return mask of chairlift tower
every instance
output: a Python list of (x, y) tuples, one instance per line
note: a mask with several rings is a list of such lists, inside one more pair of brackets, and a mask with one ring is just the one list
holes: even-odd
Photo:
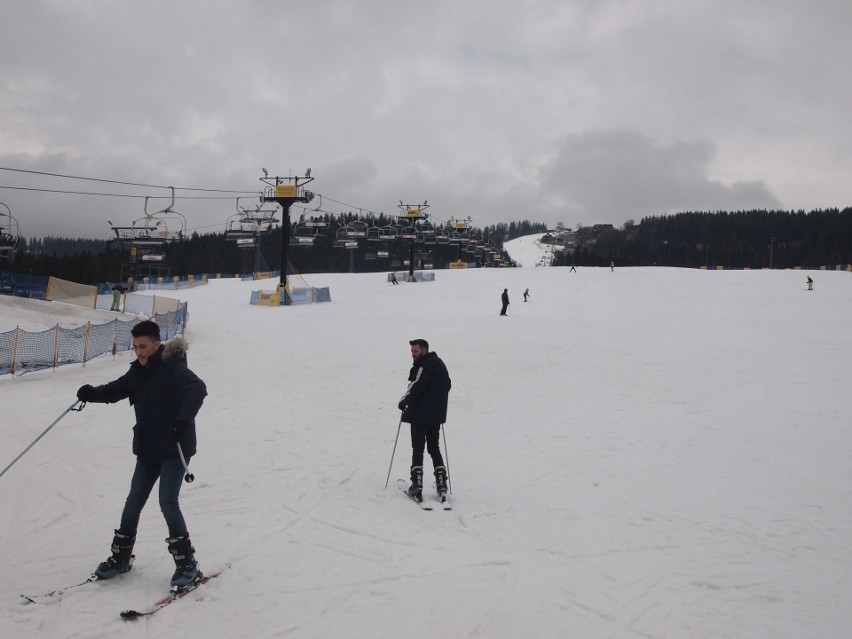
[(461, 253), (462, 249), (467, 247), (469, 242), (469, 232), (472, 227), (472, 219), (469, 217), (464, 219), (451, 218), (447, 225), (451, 228), (449, 243), (456, 244), (458, 248), (457, 255), (457, 262), (461, 262)]
[(299, 202), (307, 203), (313, 199), (314, 193), (304, 189), (304, 185), (312, 181), (311, 171), (309, 167), (303, 176), (269, 178), (268, 170), (262, 169), (265, 176), (259, 179), (270, 187), (265, 190), (261, 200), (265, 202), (275, 202), (282, 207), (282, 230), (281, 263), (279, 289), (287, 288), (287, 270), (291, 228), (290, 215), (290, 208), (294, 203)]
[[(410, 205), (412, 204), (405, 204), (400, 200), (398, 207), (402, 210), (402, 214), (397, 216), (402, 223), (407, 225), (400, 231), (400, 237), (409, 241), (409, 268), (408, 281), (414, 281), (415, 259), (415, 250), (418, 244), (418, 227), (425, 223), (429, 216), (425, 211), (429, 206), (427, 200), (422, 204)], [(429, 228), (434, 236), (434, 228), (429, 222)]]

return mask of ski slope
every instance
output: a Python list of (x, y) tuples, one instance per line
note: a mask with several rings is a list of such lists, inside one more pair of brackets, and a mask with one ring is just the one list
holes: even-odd
[[(815, 291), (807, 292), (804, 271), (709, 272), (666, 268), (579, 268), (521, 268), (437, 272), (437, 282), (388, 286), (383, 274), (309, 275), (311, 285), (331, 287), (332, 303), (274, 309), (248, 305), (251, 288), (274, 288), (275, 282), (218, 281), (177, 294), (189, 301), (189, 365), (207, 384), (210, 394), (198, 417), (199, 453), (190, 463), (196, 479), (182, 490), (182, 506), (202, 569), (231, 565), (224, 574), (148, 620), (122, 621), (118, 612), (152, 603), (165, 592), (174, 566), (164, 543), (167, 532), (154, 496), (141, 516), (134, 571), (113, 583), (93, 584), (47, 604), (23, 605), (19, 593), (37, 594), (82, 580), (106, 556), (132, 474), (130, 405), (91, 405), (64, 418), (0, 480), (0, 637), (404, 637), (785, 638), (846, 637), (851, 626), (852, 434), (848, 368), (852, 338), (852, 277), (846, 272), (815, 272)], [(422, 512), (395, 486), (408, 472), (410, 448), (403, 426), (387, 491), (384, 487), (410, 361), (408, 339), (425, 337), (448, 366), (453, 382), (446, 436), (455, 510)], [(131, 356), (124, 353), (54, 370), (0, 378), (0, 466), (4, 467), (73, 401), (80, 384), (108, 382), (125, 372)], [(0, 316), (14, 326), (19, 309), (1, 299)], [(510, 289), (509, 316), (498, 317), (502, 288)], [(524, 304), (520, 293), (529, 286), (533, 300)]]
[(536, 266), (543, 262), (550, 263), (554, 254), (547, 244), (540, 244), (539, 240), (546, 234), (540, 233), (531, 235), (524, 236), (510, 240), (504, 243), (504, 251), (516, 262), (518, 266), (527, 268)]

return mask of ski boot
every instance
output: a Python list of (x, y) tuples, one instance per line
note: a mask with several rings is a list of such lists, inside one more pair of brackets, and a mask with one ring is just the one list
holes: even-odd
[(448, 477), (446, 467), (442, 466), (438, 466), (434, 471), (436, 482), (436, 488), (441, 501), (444, 501), (446, 497), (448, 488), (447, 481)]
[(407, 491), (408, 495), (419, 502), (422, 502), (423, 474), (422, 466), (413, 466), (411, 468), (410, 475), (412, 484)]
[(114, 538), (111, 547), (112, 555), (105, 561), (99, 564), (94, 573), (97, 578), (106, 580), (113, 578), (119, 574), (127, 572), (131, 569), (133, 560), (135, 557), (132, 552), (135, 541), (135, 536), (129, 536), (117, 529), (114, 532)]
[(197, 562), (194, 557), (194, 549), (188, 536), (168, 538), (167, 539), (169, 553), (172, 554), (176, 565), (176, 569), (171, 581), (171, 588), (179, 590), (192, 584), (201, 577)]

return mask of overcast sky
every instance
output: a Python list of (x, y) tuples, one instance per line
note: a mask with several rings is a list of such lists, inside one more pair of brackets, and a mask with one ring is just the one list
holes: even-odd
[[(311, 166), (314, 191), (357, 208), (396, 214), (398, 202), (428, 202), (436, 220), (471, 216), (476, 226), (523, 219), (570, 226), (609, 223), (686, 210), (808, 209), (852, 206), (852, 1), (771, 1), (445, 0), (182, 1), (108, 2), (8, 0), (0, 6), (0, 167), (175, 187), (259, 191), (262, 166), (275, 175), (301, 174)], [(144, 216), (144, 199), (52, 194), (0, 188), (0, 201), (10, 206), (24, 236), (110, 237), (109, 220), (122, 225)], [(164, 196), (165, 191), (0, 171), (0, 186)], [(175, 206), (199, 232), (221, 231), (236, 205), (234, 200), (179, 200)], [(322, 208), (333, 213), (351, 209), (324, 198)]]

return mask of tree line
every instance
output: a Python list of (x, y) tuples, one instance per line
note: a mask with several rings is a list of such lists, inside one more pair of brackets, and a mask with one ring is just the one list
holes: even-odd
[(618, 265), (633, 266), (670, 266), (695, 268), (721, 266), (737, 268), (773, 268), (812, 267), (852, 263), (852, 208), (829, 208), (809, 211), (780, 211), (754, 210), (731, 212), (683, 212), (678, 214), (645, 217), (637, 224), (628, 221), (622, 228), (603, 231), (597, 237), (578, 246), (575, 253), (565, 252), (556, 261), (557, 266), (570, 264), (604, 266), (613, 261)]
[[(91, 284), (118, 281), (123, 264), (128, 262), (130, 248), (113, 240), (101, 240), (48, 237), (22, 241), (19, 254), (7, 270), (30, 275), (53, 276), (78, 282)], [(340, 227), (360, 219), (375, 227), (389, 226), (398, 220), (395, 216), (378, 215), (360, 216), (353, 213), (320, 216), (328, 226), (320, 229), (314, 243), (308, 246), (289, 246), (288, 259), (297, 272), (377, 272), (403, 269), (402, 263), (409, 258), (408, 243), (400, 239), (384, 242), (374, 242), (361, 238), (356, 249), (347, 249), (336, 246), (335, 240)], [(164, 262), (172, 276), (207, 273), (238, 274), (252, 273), (255, 265), (255, 248), (239, 248), (236, 242), (227, 240), (224, 232), (201, 234), (195, 232), (183, 240), (162, 245), (158, 250), (164, 254)], [(546, 231), (546, 225), (525, 220), (497, 224), (469, 230), (489, 242), (499, 253), (504, 242), (517, 237)], [(442, 269), (448, 262), (457, 260), (478, 261), (476, 257), (460, 249), (457, 244), (417, 245), (415, 260), (421, 265), (430, 264)], [(280, 266), (283, 228), (277, 224), (271, 231), (260, 236), (260, 271), (275, 270)], [(387, 258), (378, 258), (379, 248), (390, 252)]]
[[(803, 211), (754, 210), (730, 212), (685, 212), (641, 218), (639, 224), (629, 221), (620, 228), (610, 228), (592, 236), (579, 229), (577, 247), (558, 256), (554, 265), (606, 266), (612, 261), (621, 266), (646, 266), (762, 268), (790, 268), (852, 263), (852, 208)], [(128, 261), (129, 248), (109, 240), (49, 237), (21, 242), (21, 252), (7, 270), (33, 275), (52, 275), (86, 284), (118, 280), (122, 264)], [(394, 224), (396, 216), (360, 216), (349, 213), (322, 216), (327, 223), (311, 247), (290, 246), (288, 259), (298, 272), (377, 272), (403, 269), (402, 262), (408, 258), (408, 244), (401, 240), (385, 243), (360, 240), (353, 251), (334, 246), (338, 228), (360, 218), (375, 227)], [(162, 246), (171, 275), (206, 273), (241, 274), (254, 270), (254, 249), (240, 249), (222, 233), (194, 234), (181, 241)], [(471, 229), (501, 252), (504, 241), (548, 230), (545, 224), (526, 220)], [(460, 250), (459, 245), (437, 244), (418, 247), (418, 261), (440, 267), (457, 259), (476, 261), (473, 256)], [(280, 265), (282, 228), (278, 225), (261, 237), (261, 270), (275, 270)], [(389, 258), (378, 258), (376, 254), (379, 247), (389, 249)]]

